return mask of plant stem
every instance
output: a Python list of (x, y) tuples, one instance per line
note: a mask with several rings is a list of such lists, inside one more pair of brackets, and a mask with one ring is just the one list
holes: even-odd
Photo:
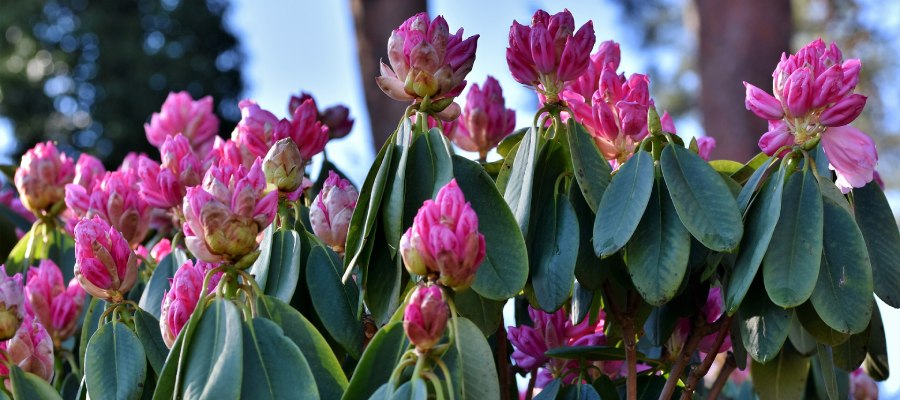
[(718, 376), (709, 393), (706, 399), (712, 400), (717, 399), (728, 380), (731, 374), (736, 369), (736, 364), (733, 353), (728, 353), (726, 360), (720, 371)]
[(689, 362), (693, 353), (706, 333), (703, 326), (694, 326), (691, 333), (688, 338), (670, 372), (663, 390), (659, 398), (661, 400), (667, 400), (671, 399), (677, 387), (677, 383), (680, 379), (684, 370)]
[(629, 315), (623, 318), (622, 324), (623, 338), (625, 348), (628, 373), (626, 383), (628, 400), (637, 400), (637, 382), (636, 359), (636, 354), (635, 331), (633, 318)]
[(502, 321), (496, 333), (496, 342), (497, 350), (496, 355), (501, 395), (501, 399), (505, 400), (509, 400), (509, 390), (511, 385), (508, 352), (507, 333)]
[(681, 400), (687, 400), (691, 399), (698, 384), (703, 377), (707, 373), (724, 341), (725, 337), (728, 335), (732, 317), (725, 317), (724, 321), (718, 326), (718, 332), (713, 345), (713, 351), (708, 353), (700, 365), (693, 370), (688, 381), (683, 390)]
[(535, 387), (538, 372), (536, 368), (535, 370), (531, 372), (531, 374), (526, 391), (526, 395), (525, 400), (532, 400), (533, 398), (533, 394)]

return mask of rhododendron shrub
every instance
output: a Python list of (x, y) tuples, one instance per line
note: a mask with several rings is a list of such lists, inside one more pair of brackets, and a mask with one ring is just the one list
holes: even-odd
[(233, 132), (221, 132), (209, 98), (173, 92), (143, 128), (158, 154), (130, 154), (119, 167), (108, 171), (92, 155), (67, 155), (47, 141), (26, 152), (14, 176), (15, 187), (0, 191), (0, 229), (21, 235), (0, 267), (0, 391), (12, 398), (203, 398), (446, 399), (745, 398), (877, 398), (877, 382), (889, 376), (884, 325), (873, 297), (900, 308), (900, 235), (876, 171), (878, 155), (872, 138), (850, 124), (865, 110), (866, 97), (855, 88), (863, 62), (844, 57), (837, 45), (817, 40), (775, 61), (771, 91), (744, 83), (745, 107), (770, 124), (759, 140), (760, 154), (746, 163), (715, 159), (715, 140), (680, 136), (673, 119), (651, 96), (652, 75), (620, 71), (621, 47), (612, 40), (595, 45), (593, 24), (565, 10), (553, 14), (538, 10), (527, 24), (512, 21), (506, 54), (512, 78), (533, 89), (540, 106), (529, 126), (517, 128), (495, 71), (481, 84), (468, 85), (478, 42), (439, 16), (413, 15), (385, 38), (388, 56), (376, 81), (387, 96), (408, 106), (358, 188), (328, 160), (328, 142), (346, 136), (354, 125), (349, 110), (340, 104), (321, 109), (310, 94), (290, 97), (284, 116), (249, 98), (238, 103), (242, 118)]

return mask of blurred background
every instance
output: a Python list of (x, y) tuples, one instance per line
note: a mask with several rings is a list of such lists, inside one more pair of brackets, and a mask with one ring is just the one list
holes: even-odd
[[(467, 81), (482, 84), (489, 73), (500, 81), (509, 107), (516, 109), (519, 126), (528, 125), (538, 104), (535, 94), (512, 80), (505, 62), (508, 28), (514, 19), (526, 24), (538, 7), (553, 13), (568, 7), (579, 25), (593, 19), (598, 42), (613, 39), (622, 45), (622, 72), (649, 74), (657, 107), (673, 115), (681, 136), (713, 135), (719, 143), (713, 157), (745, 161), (758, 152), (757, 140), (766, 129), (765, 122), (745, 110), (743, 81), (771, 89), (771, 74), (783, 51), (793, 51), (817, 37), (837, 42), (847, 58), (861, 58), (864, 67), (857, 91), (869, 97), (866, 109), (854, 125), (875, 137), (881, 159), (878, 166), (894, 210), (900, 212), (900, 117), (900, 61), (900, 0), (574, 0), (570, 1), (458, 0), (231, 0), (26, 0), (0, 4), (0, 164), (17, 164), (22, 153), (39, 141), (56, 140), (67, 153), (88, 152), (103, 159), (109, 168), (117, 166), (129, 151), (156, 153), (145, 137), (143, 125), (159, 108), (169, 91), (188, 90), (195, 98), (212, 94), (222, 125), (221, 136), (227, 137), (240, 116), (236, 103), (249, 97), (280, 117), (286, 116), (289, 96), (305, 91), (314, 95), (320, 108), (339, 103), (348, 105), (356, 122), (350, 136), (328, 144), (329, 158), (358, 184), (363, 181), (374, 152), (391, 132), (405, 106), (384, 96), (374, 84), (379, 58), (386, 58), (386, 43), (392, 29), (419, 10), (444, 15), (453, 30), (464, 26), (467, 35), (480, 34), (477, 61)], [(881, 398), (900, 398), (900, 312), (878, 302), (884, 316), (894, 376), (882, 385)]]

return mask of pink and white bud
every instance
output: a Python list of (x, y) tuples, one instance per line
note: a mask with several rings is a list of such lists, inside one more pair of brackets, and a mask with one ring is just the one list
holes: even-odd
[(875, 143), (869, 136), (857, 129), (848, 125), (846, 126), (829, 128), (823, 133), (821, 142), (829, 162), (829, 168), (835, 171), (837, 176), (835, 183), (845, 194), (854, 188), (859, 188), (872, 181), (874, 172), (878, 159)]
[(202, 174), (202, 165), (199, 159), (193, 152), (187, 139), (180, 134), (173, 137), (167, 137), (161, 149), (162, 164), (158, 164), (144, 155), (140, 157), (138, 170), (140, 194), (146, 203), (154, 208), (169, 209), (179, 206), (182, 202), (186, 191), (186, 187), (195, 186), (200, 183)]
[(859, 94), (853, 94), (846, 97), (824, 110), (820, 117), (819, 122), (826, 127), (838, 127), (846, 125), (858, 118), (866, 104), (867, 97)]
[(190, 143), (192, 148), (199, 154), (203, 154), (208, 151), (218, 133), (219, 121), (213, 111), (213, 97), (207, 96), (195, 101), (187, 91), (169, 93), (159, 112), (152, 115), (150, 123), (144, 125), (145, 132), (149, 142), (157, 147), (162, 147), (167, 137), (174, 136), (180, 134), (184, 135)]
[[(121, 171), (113, 171), (106, 174), (93, 188), (90, 194), (90, 206), (87, 214), (82, 216), (87, 217), (96, 215), (101, 217), (115, 229), (134, 247), (144, 241), (149, 228), (151, 217), (151, 208), (140, 194), (138, 182), (140, 178), (135, 174)], [(70, 188), (77, 190), (77, 186), (70, 184)]]
[(239, 102), (242, 117), (232, 134), (232, 140), (238, 145), (237, 148), (240, 152), (242, 156), (242, 164), (246, 166), (250, 163), (257, 157), (263, 158), (276, 140), (275, 135), (275, 127), (279, 121), (277, 117), (272, 113), (261, 108), (255, 101), (249, 100), (243, 100)]
[(407, 336), (418, 352), (425, 353), (435, 346), (443, 336), (450, 316), (450, 311), (440, 286), (434, 285), (420, 286), (416, 287), (410, 297), (403, 316), (403, 326)]
[[(779, 121), (769, 121), (769, 131), (762, 135), (762, 136), (759, 140), (758, 145), (763, 152), (771, 157), (783, 147), (794, 145), (794, 136), (789, 130), (787, 125), (783, 121), (777, 120)], [(783, 155), (791, 149), (785, 149), (778, 155)]]
[(329, 171), (329, 175), (320, 191), (312, 203), (309, 216), (313, 232), (326, 244), (339, 251), (343, 251), (351, 219), (359, 194), (349, 181), (342, 178), (333, 171)]
[(93, 183), (99, 181), (104, 176), (107, 171), (100, 160), (86, 153), (82, 153), (79, 158), (75, 166), (75, 174), (73, 183), (89, 189), (93, 186)]
[[(310, 99), (304, 102), (294, 110), (291, 120), (283, 119), (276, 124), (273, 137), (275, 141), (287, 138), (291, 138), (298, 148), (301, 156), (305, 163), (311, 160), (313, 156), (323, 151), (329, 139), (329, 133), (328, 128), (318, 121), (318, 112), (314, 101)], [(259, 157), (264, 157), (268, 149)]]
[(25, 294), (28, 301), (26, 305), (28, 309), (47, 330), (53, 340), (54, 345), (58, 347), (65, 340), (73, 335), (77, 327), (78, 321), (85, 299), (85, 293), (75, 278), (66, 285), (59, 267), (52, 260), (42, 260), (38, 267), (29, 268), (27, 281), (25, 288)]
[(498, 81), (489, 75), (482, 89), (476, 83), (469, 91), (465, 108), (452, 131), (444, 131), (458, 147), (467, 151), (478, 152), (482, 158), (486, 157), (488, 151), (497, 146), (501, 140), (510, 134), (515, 128), (515, 110), (505, 108), (505, 102), (502, 91)]
[(171, 241), (167, 238), (163, 238), (158, 241), (153, 247), (150, 251), (149, 255), (157, 262), (161, 261), (161, 260), (172, 252), (172, 246)]
[(21, 273), (17, 273), (12, 276), (7, 275), (5, 265), (0, 265), (0, 340), (6, 340), (14, 336), (26, 315), (26, 311), (24, 291)]
[(195, 263), (188, 259), (177, 271), (170, 282), (170, 290), (164, 293), (161, 306), (160, 321), (160, 328), (165, 344), (170, 348), (196, 308), (201, 295), (206, 295), (214, 292), (222, 275), (221, 271), (214, 274), (208, 284), (206, 293), (202, 293), (203, 284), (207, 274), (220, 265), (199, 261)]
[(771, 95), (751, 84), (744, 82), (746, 90), (745, 107), (761, 118), (768, 120), (778, 120), (784, 118), (784, 111), (781, 102)]
[[(0, 376), (8, 377), (10, 373), (8, 364), (14, 364), (26, 372), (31, 373), (48, 382), (53, 379), (55, 362), (54, 355), (54, 345), (51, 337), (41, 323), (28, 315), (12, 338), (0, 343), (0, 366)], [(11, 386), (8, 380), (4, 383), (8, 390)]]
[(40, 215), (48, 211), (57, 203), (64, 200), (66, 184), (72, 183), (75, 173), (75, 166), (71, 158), (60, 152), (52, 142), (37, 143), (34, 148), (30, 149), (22, 156), (21, 163), (14, 176), (14, 182), (23, 205), (36, 215)]
[(75, 252), (76, 258), (75, 277), (87, 293), (108, 302), (118, 303), (124, 299), (124, 294), (134, 286), (137, 278), (137, 258), (126, 240), (119, 231), (112, 227), (104, 220), (97, 215), (90, 219), (83, 219), (75, 226)]

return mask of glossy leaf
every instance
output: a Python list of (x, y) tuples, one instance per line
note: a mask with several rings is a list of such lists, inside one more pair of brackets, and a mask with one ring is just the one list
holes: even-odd
[(878, 307), (876, 305), (870, 325), (869, 330), (868, 351), (863, 366), (867, 374), (877, 381), (885, 381), (890, 375), (887, 346), (884, 324)]
[(820, 370), (821, 378), (826, 391), (827, 395), (830, 400), (839, 400), (838, 393), (838, 386), (833, 361), (832, 351), (831, 347), (821, 344), (817, 344), (817, 354), (814, 363), (818, 367), (813, 370)]
[(799, 318), (795, 313), (791, 321), (788, 337), (793, 347), (802, 355), (809, 356), (815, 353), (818, 342), (802, 325)]
[(161, 335), (160, 326), (160, 321), (147, 312), (141, 309), (137, 309), (134, 315), (135, 331), (153, 371), (157, 374), (161, 373), (163, 366), (168, 355), (169, 351)]
[(351, 219), (345, 249), (344, 267), (349, 268), (356, 264), (375, 226), (381, 205), (383, 196), (389, 175), (394, 149), (394, 143), (396, 132), (387, 141), (376, 156), (362, 187)]
[(810, 302), (808, 301), (798, 308), (796, 314), (797, 318), (805, 330), (814, 337), (817, 341), (833, 347), (838, 345), (849, 339), (850, 334), (838, 332), (827, 325), (818, 315)]
[(90, 339), (94, 333), (98, 328), (99, 321), (106, 308), (107, 304), (105, 301), (87, 295), (85, 302), (84, 316), (79, 341), (79, 360), (85, 360), (85, 353)]
[(838, 345), (833, 347), (834, 365), (846, 371), (853, 371), (859, 368), (864, 361), (868, 352), (869, 331), (868, 328), (862, 332), (851, 335), (848, 340)]
[(155, 318), (160, 318), (160, 311), (164, 293), (170, 289), (170, 279), (173, 278), (176, 271), (183, 264), (178, 262), (178, 253), (183, 251), (179, 249), (173, 249), (172, 252), (159, 261), (150, 278), (141, 296), (139, 303), (140, 308), (148, 312)]
[(333, 251), (321, 245), (313, 245), (307, 263), (306, 277), (308, 284), (308, 288), (315, 310), (328, 333), (352, 356), (358, 359), (361, 353), (363, 336), (362, 331), (362, 324), (357, 315), (358, 298), (359, 292), (354, 282), (350, 280), (345, 284), (341, 284), (340, 269), (340, 259)]
[(503, 315), (502, 313), (505, 302), (501, 301), (486, 299), (473, 290), (467, 290), (455, 293), (454, 301), (459, 314), (473, 322), (481, 331), (485, 337), (495, 334), (503, 321)]
[(745, 217), (761, 183), (771, 165), (779, 158), (776, 157), (770, 157), (764, 161), (764, 163), (755, 170), (744, 185), (736, 200), (740, 211), (744, 214)]
[(638, 151), (634, 156), (622, 165), (612, 179), (599, 204), (593, 231), (593, 243), (595, 254), (601, 257), (606, 257), (623, 248), (635, 231), (644, 213), (650, 198), (654, 179), (654, 161), (648, 152)]
[(458, 336), (455, 341), (456, 346), (459, 356), (459, 363), (454, 367), (462, 369), (462, 394), (461, 398), (484, 399), (496, 399), (500, 398), (499, 380), (495, 366), (493, 353), (484, 336), (475, 324), (465, 318), (458, 318)]
[(383, 366), (395, 366), (409, 346), (409, 342), (403, 329), (402, 323), (391, 323), (381, 328), (371, 340), (352, 375), (347, 389), (342, 398), (348, 400), (369, 398), (373, 394), (385, 383), (389, 380), (392, 370)]
[(404, 209), (404, 203), (406, 196), (406, 179), (408, 168), (408, 162), (409, 152), (416, 134), (422, 134), (417, 132), (417, 126), (412, 126), (409, 119), (405, 119), (397, 132), (394, 144), (394, 152), (400, 156), (392, 159), (391, 166), (386, 188), (382, 210), (382, 224), (387, 242), (393, 256), (395, 254), (403, 231)]
[(861, 188), (853, 189), (854, 208), (856, 220), (865, 240), (872, 267), (873, 280), (875, 293), (886, 303), (895, 308), (900, 308), (900, 234), (894, 215), (886, 198), (877, 183), (873, 181)]
[(297, 231), (280, 229), (275, 231), (272, 238), (267, 282), (263, 293), (279, 298), (284, 301), (290, 301), (297, 287), (300, 271), (300, 267), (303, 250)]
[(610, 183), (612, 171), (608, 161), (601, 155), (593, 139), (583, 126), (570, 119), (567, 125), (568, 142), (576, 179), (586, 202), (592, 211), (596, 214), (604, 192)]
[(106, 323), (96, 331), (90, 340), (85, 354), (84, 369), (87, 392), (91, 398), (100, 399), (140, 399), (143, 391), (143, 385), (147, 371), (147, 362), (143, 347), (137, 336), (124, 324), (118, 322)]
[(179, 371), (179, 375), (183, 374), (182, 386), (177, 393), (185, 398), (230, 398), (241, 392), (242, 379), (243, 349), (242, 318), (240, 312), (234, 304), (227, 300), (217, 299), (210, 304), (201, 317), (184, 355), (183, 369)]
[(527, 238), (531, 211), (531, 204), (535, 170), (541, 140), (538, 130), (532, 128), (525, 133), (516, 152), (515, 161), (509, 174), (509, 178), (504, 189), (503, 197), (514, 217), (523, 235)]
[(435, 197), (438, 191), (453, 178), (453, 165), (451, 153), (444, 141), (442, 133), (436, 129), (432, 129), (415, 139), (409, 152), (408, 162), (409, 166), (406, 172), (406, 195), (402, 222), (404, 227), (410, 226), (418, 210), (424, 201)]
[(266, 319), (256, 318), (251, 321), (252, 327), (244, 323), (243, 334), (243, 376), (241, 386), (241, 398), (267, 399), (296, 398), (319, 398), (316, 382), (309, 365), (300, 350), (290, 339), (285, 336), (281, 328), (273, 322)]
[(16, 364), (9, 368), (9, 379), (10, 391), (14, 399), (36, 399), (47, 400), (62, 399), (57, 392), (50, 384), (39, 377), (31, 373), (22, 371)]
[(574, 274), (577, 280), (585, 289), (596, 290), (601, 286), (604, 274), (604, 263), (611, 263), (616, 257), (610, 257), (606, 259), (600, 259), (594, 254), (593, 247), (591, 243), (595, 216), (586, 202), (578, 186), (577, 182), (571, 184), (568, 194), (578, 221), (579, 233), (578, 255), (576, 261)]
[(261, 289), (265, 290), (267, 285), (269, 272), (275, 227), (273, 223), (265, 229), (262, 234), (262, 239), (258, 247), (260, 254), (249, 269), (249, 273), (253, 276), (258, 285)]
[(538, 306), (543, 310), (550, 312), (555, 311), (567, 301), (573, 289), (574, 279), (574, 271), (578, 253), (578, 240), (573, 240), (579, 233), (578, 221), (573, 208), (566, 195), (554, 196), (553, 202), (545, 205), (539, 213), (538, 226), (542, 227), (534, 231), (534, 236), (531, 248), (531, 281)]
[(809, 359), (801, 356), (793, 351), (783, 351), (773, 360), (765, 365), (754, 361), (751, 368), (751, 374), (754, 387), (761, 400), (803, 400), (810, 366)]
[(740, 308), (738, 320), (742, 341), (748, 353), (757, 363), (768, 363), (780, 352), (789, 332), (794, 310), (782, 309), (770, 301), (763, 291), (757, 290), (747, 297)]

